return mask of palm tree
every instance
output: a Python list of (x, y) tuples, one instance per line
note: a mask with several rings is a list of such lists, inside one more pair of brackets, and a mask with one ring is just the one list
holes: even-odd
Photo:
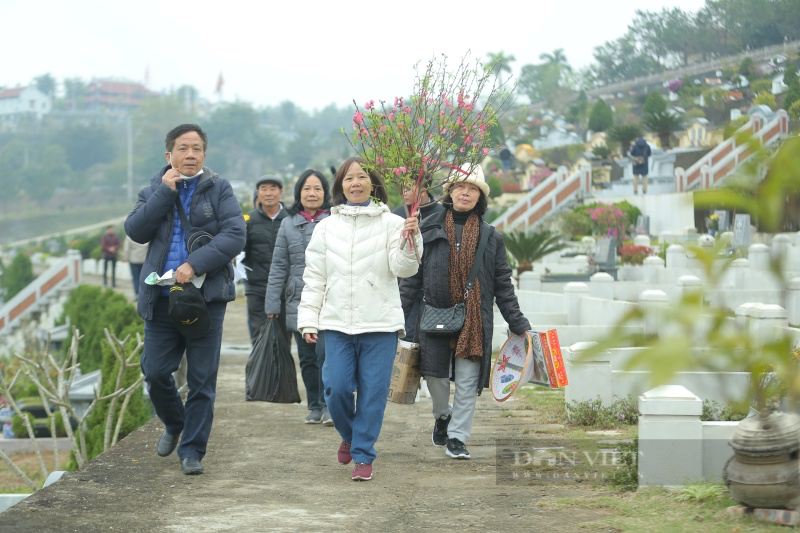
[(637, 124), (617, 124), (610, 128), (607, 135), (609, 140), (620, 143), (620, 153), (624, 156), (628, 153), (632, 142), (637, 139), (641, 132), (641, 127)]
[(542, 230), (537, 232), (529, 233), (521, 231), (516, 231), (504, 233), (504, 240), (507, 251), (517, 261), (517, 270), (518, 274), (523, 272), (532, 270), (532, 263), (553, 252), (561, 250), (567, 247), (567, 243), (563, 242), (560, 235), (548, 230)]
[(506, 55), (502, 50), (496, 53), (489, 52), (487, 55), (489, 59), (488, 63), (485, 68), (494, 72), (495, 76), (498, 77), (503, 72), (511, 74), (511, 67), (508, 65), (516, 60), (515, 55)]
[(670, 145), (671, 136), (673, 132), (682, 128), (683, 122), (683, 118), (679, 115), (669, 111), (657, 111), (646, 115), (643, 121), (644, 126), (650, 131), (654, 132), (659, 138), (662, 149), (669, 149)]
[(552, 54), (546, 53), (540, 54), (539, 58), (549, 64), (557, 66), (559, 69), (559, 71), (564, 71), (571, 72), (572, 70), (571, 66), (568, 63), (562, 47), (558, 49), (554, 50)]

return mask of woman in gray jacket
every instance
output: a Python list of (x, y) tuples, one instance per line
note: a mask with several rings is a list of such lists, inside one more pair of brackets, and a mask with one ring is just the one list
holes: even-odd
[(307, 343), (297, 329), (297, 310), (304, 285), (303, 276), (305, 268), (305, 252), (317, 222), (329, 216), (330, 195), (328, 182), (320, 172), (310, 169), (302, 173), (297, 182), (294, 191), (295, 201), (282, 223), (277, 235), (265, 300), (265, 310), (269, 318), (277, 317), (281, 310), (281, 295), (285, 290), (287, 327), (293, 332), (297, 344), (302, 378), (306, 390), (309, 413), (305, 419), (305, 423), (321, 423), (327, 426), (333, 425), (325, 404), (321, 371), (324, 360), (324, 342), (321, 335), (316, 345)]

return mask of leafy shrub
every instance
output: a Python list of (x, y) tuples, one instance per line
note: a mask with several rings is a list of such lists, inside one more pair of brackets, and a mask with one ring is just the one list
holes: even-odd
[(610, 148), (607, 145), (603, 144), (601, 145), (597, 145), (592, 148), (592, 153), (596, 156), (601, 159), (606, 159), (610, 156), (611, 152)]
[(620, 209), (614, 206), (601, 204), (595, 207), (590, 207), (587, 211), (599, 236), (614, 237), (618, 239), (622, 238), (626, 233), (627, 226), (625, 213)]
[(732, 120), (724, 127), (723, 132), (724, 138), (727, 139), (731, 137), (735, 134), (737, 130), (746, 124), (749, 120), (749, 116), (742, 116), (738, 118), (733, 120)]
[(573, 240), (583, 236), (591, 235), (592, 231), (592, 226), (591, 219), (583, 212), (576, 210), (573, 210), (560, 213), (557, 217), (557, 224), (562, 234)]
[(749, 86), (753, 94), (757, 95), (761, 93), (771, 91), (772, 87), (772, 81), (768, 79), (758, 79), (760, 80), (755, 80), (750, 83)]
[(18, 253), (11, 262), (9, 266), (3, 270), (2, 276), (0, 276), (0, 286), (5, 289), (5, 300), (8, 301), (21, 291), (37, 277), (33, 273), (32, 263), (29, 257), (22, 253)]
[(574, 161), (579, 156), (584, 153), (586, 149), (585, 145), (581, 143), (577, 143), (544, 150), (541, 151), (541, 158), (548, 164), (562, 165), (566, 162), (568, 163)]
[(637, 246), (632, 244), (622, 245), (619, 251), (620, 256), (623, 264), (642, 265), (645, 258), (651, 255), (653, 251), (651, 247), (645, 246)]
[(792, 120), (796, 121), (800, 120), (800, 100), (797, 100), (789, 107), (788, 112)]
[(590, 130), (597, 132), (605, 131), (613, 125), (613, 113), (610, 107), (602, 99), (598, 99), (591, 109), (590, 113), (588, 126)]
[(490, 192), (489, 197), (494, 198), (501, 195), (503, 192), (503, 186), (500, 180), (496, 177), (490, 177), (487, 181), (487, 185), (489, 186)]
[[(101, 367), (104, 347), (106, 343), (104, 339), (104, 329), (108, 328), (110, 332), (120, 338), (121, 332), (133, 324), (138, 326), (143, 334), (143, 321), (138, 315), (136, 310), (126, 299), (123, 295), (110, 289), (104, 290), (98, 287), (82, 285), (72, 291), (64, 307), (62, 318), (62, 323), (69, 317), (71, 325), (77, 328), (83, 337), (80, 343), (79, 361), (83, 372), (87, 373)], [(65, 344), (68, 347), (71, 340), (71, 333)]]
[(619, 442), (616, 447), (621, 459), (621, 467), (616, 470), (610, 479), (609, 483), (625, 491), (637, 491), (639, 481), (638, 470), (638, 439), (633, 439), (632, 442)]
[[(85, 422), (89, 430), (86, 435), (87, 448), (87, 459), (91, 459), (103, 452), (105, 425), (111, 401), (100, 402)], [(140, 387), (130, 398), (120, 431), (119, 438), (121, 439), (148, 421), (152, 416), (151, 409), (144, 398), (142, 389)], [(108, 343), (104, 341), (103, 345), (102, 368), (102, 384), (101, 395), (111, 394), (115, 390), (119, 364)], [(125, 345), (126, 353), (130, 353), (136, 345), (136, 333), (142, 333), (142, 327), (138, 324), (131, 324), (118, 335), (119, 340), (129, 337)], [(123, 378), (122, 387), (128, 387), (138, 379), (141, 371), (137, 368), (129, 368)], [(112, 417), (112, 423), (116, 424), (117, 418), (122, 406), (120, 401), (116, 406), (116, 411)], [(78, 467), (76, 461), (73, 466)]]
[(747, 411), (743, 411), (739, 406), (729, 404), (723, 405), (718, 402), (711, 400), (703, 400), (703, 408), (701, 416), (701, 421), (738, 421), (744, 419), (747, 415)]
[(764, 105), (768, 106), (772, 110), (777, 109), (777, 105), (775, 97), (770, 92), (764, 91), (757, 94), (753, 101), (753, 105)]
[(568, 425), (598, 428), (611, 428), (623, 425), (638, 425), (638, 406), (637, 401), (634, 397), (620, 398), (615, 396), (614, 404), (604, 407), (600, 398), (587, 400), (582, 402), (574, 401), (566, 405), (567, 417), (566, 421)]

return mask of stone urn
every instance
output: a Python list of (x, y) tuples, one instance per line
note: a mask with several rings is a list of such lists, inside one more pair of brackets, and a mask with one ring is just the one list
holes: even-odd
[(794, 509), (800, 505), (800, 477), (798, 457), (800, 446), (800, 415), (772, 410), (765, 410), (757, 415), (743, 420), (739, 423), (730, 443), (735, 453), (725, 465), (722, 477), (734, 500), (749, 507), (758, 508)]

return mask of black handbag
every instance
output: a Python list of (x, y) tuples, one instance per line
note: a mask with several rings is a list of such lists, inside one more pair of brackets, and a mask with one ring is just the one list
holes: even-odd
[(459, 332), (463, 328), (466, 312), (465, 302), (469, 292), (473, 287), (479, 272), (483, 256), (491, 229), (482, 227), (481, 233), (474, 260), (465, 288), (464, 300), (450, 307), (444, 308), (435, 307), (426, 303), (423, 296), (423, 305), (420, 320), (419, 329), (427, 334), (451, 335)]
[(191, 226), (187, 218), (179, 197), (176, 200), (176, 204), (179, 216), (185, 235), (185, 241), (187, 249), (190, 254), (213, 240), (213, 235), (199, 228)]

